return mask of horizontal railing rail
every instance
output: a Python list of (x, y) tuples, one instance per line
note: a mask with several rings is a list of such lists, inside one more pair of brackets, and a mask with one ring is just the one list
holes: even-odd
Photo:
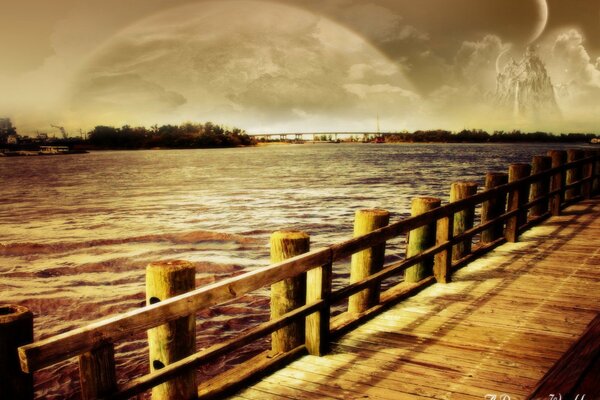
[(136, 333), (158, 326), (206, 308), (231, 300), (275, 282), (295, 276), (330, 260), (331, 250), (326, 248), (308, 253), (265, 268), (256, 270), (167, 299), (161, 302), (92, 323), (84, 327), (70, 331), (21, 347), (19, 351), (22, 368), (25, 372), (32, 372), (104, 345), (131, 336)]
[[(218, 305), (279, 282), (310, 274), (308, 280), (310, 294), (305, 304), (257, 326), (248, 329), (235, 338), (189, 355), (158, 370), (118, 386), (113, 372), (93, 369), (89, 379), (82, 379), (82, 392), (85, 398), (127, 398), (170, 380), (215, 358), (231, 352), (294, 323), (306, 320), (306, 346), (312, 354), (322, 354), (331, 335), (360, 320), (390, 302), (435, 282), (445, 282), (453, 269), (507, 241), (516, 241), (520, 231), (560, 211), (567, 205), (598, 193), (600, 174), (600, 156), (596, 153), (582, 158), (580, 153), (574, 152), (571, 160), (533, 174), (529, 174), (422, 213), (384, 226), (339, 243), (292, 257), (283, 261), (178, 295), (138, 309), (94, 322), (83, 327), (22, 346), (18, 349), (22, 372), (31, 373), (70, 358), (90, 353), (99, 358), (108, 347), (109, 369), (114, 369), (114, 347), (116, 342), (126, 340), (134, 335), (194, 314), (201, 310)], [(409, 241), (417, 232), (430, 226), (436, 226), (437, 239), (414, 254), (370, 273), (365, 277), (332, 291), (331, 271), (333, 263), (365, 251), (370, 251), (392, 239), (407, 235)], [(398, 276), (412, 267), (429, 263), (432, 272), (416, 282), (401, 282), (386, 290), (376, 302), (360, 312), (344, 312), (333, 320), (329, 317), (332, 305), (379, 287), (384, 280)], [(506, 203), (504, 210), (489, 220), (482, 220), (476, 225), (471, 222), (457, 230), (457, 224), (462, 224), (461, 213), (474, 213), (477, 206), (489, 204), (499, 199)], [(503, 234), (485, 243), (481, 241), (471, 248), (474, 237), (498, 226), (502, 228)], [(452, 250), (464, 243), (469, 243), (467, 252), (454, 259)], [(529, 191), (535, 185), (546, 186), (542, 193), (531, 199)], [(542, 206), (541, 215), (532, 215), (531, 210), (537, 206)], [(108, 383), (99, 384), (100, 376), (109, 376)], [(312, 320), (315, 315), (322, 319)], [(296, 345), (290, 352), (298, 350)]]

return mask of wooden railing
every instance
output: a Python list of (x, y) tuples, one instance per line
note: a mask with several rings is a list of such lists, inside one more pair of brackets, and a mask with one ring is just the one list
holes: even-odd
[[(569, 151), (566, 163), (567, 152), (553, 151), (550, 157), (534, 158), (534, 174), (529, 174), (530, 166), (521, 164), (510, 166), (510, 183), (491, 174), (486, 190), (412, 217), (398, 221), (340, 243), (308, 252), (262, 268), (178, 295), (132, 311), (95, 322), (83, 327), (22, 346), (18, 350), (22, 370), (25, 375), (73, 357), (79, 357), (82, 398), (128, 398), (170, 380), (294, 323), (305, 323), (305, 334), (300, 338), (300, 345), (276, 353), (265, 353), (199, 386), (199, 397), (210, 397), (234, 386), (244, 380), (305, 353), (320, 355), (326, 352), (332, 336), (346, 331), (391, 303), (407, 297), (436, 282), (450, 281), (452, 271), (507, 241), (517, 241), (520, 233), (551, 215), (558, 215), (564, 207), (599, 193), (600, 155), (596, 152)], [(126, 340), (136, 334), (192, 315), (200, 310), (220, 304), (281, 281), (303, 276), (306, 274), (305, 304), (241, 333), (235, 338), (191, 354), (119, 386), (115, 371), (114, 348), (117, 342)], [(384, 244), (389, 240), (408, 234), (408, 242), (420, 240), (425, 227), (433, 227), (436, 232), (433, 241), (414, 255), (386, 266), (371, 266), (371, 272), (367, 277), (332, 290), (332, 267), (335, 262)], [(331, 306), (367, 290), (379, 290), (382, 280), (399, 276), (417, 264), (426, 267), (428, 274), (416, 282), (403, 281), (386, 290), (361, 309), (331, 317)], [(463, 243), (474, 244), (458, 259), (452, 256), (452, 250)], [(478, 205), (483, 205), (479, 223), (473, 224), (472, 215)], [(474, 238), (482, 233), (476, 244)]]

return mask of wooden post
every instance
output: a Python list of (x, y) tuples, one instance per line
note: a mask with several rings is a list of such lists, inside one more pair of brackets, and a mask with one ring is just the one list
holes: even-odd
[[(158, 370), (195, 352), (195, 314), (190, 315), (148, 330), (148, 335), (151, 373)], [(193, 264), (183, 261), (165, 261), (148, 264), (146, 271), (146, 298), (148, 306), (164, 300), (190, 291), (195, 288), (195, 268)], [(152, 389), (152, 398), (163, 400), (187, 399), (197, 398), (197, 386), (195, 380), (195, 371), (192, 370), (184, 373), (179, 376)]]
[[(582, 194), (585, 199), (590, 199), (592, 195), (593, 179), (595, 164), (593, 160), (585, 163), (583, 167), (583, 178), (591, 180), (583, 184), (582, 189)], [(596, 152), (593, 150), (584, 150), (584, 158), (591, 158), (595, 156)]]
[[(438, 252), (434, 257), (434, 263), (433, 272), (437, 282), (440, 283), (450, 283), (452, 264), (452, 247), (447, 248), (449, 249)], [(454, 225), (454, 218), (450, 216), (438, 219), (436, 227), (436, 245), (440, 245), (448, 242), (453, 237)]]
[[(550, 176), (547, 176), (533, 183), (531, 186), (530, 202), (543, 196), (547, 196), (550, 188)], [(550, 169), (552, 165), (552, 158), (547, 156), (534, 156), (532, 160), (532, 173), (533, 175), (541, 173)], [(533, 206), (530, 211), (530, 216), (535, 217), (542, 216), (548, 212), (548, 201), (544, 201)]]
[[(506, 212), (506, 193), (498, 195), (482, 204), (482, 223), (485, 223), (498, 217)], [(508, 183), (508, 173), (488, 172), (485, 178), (485, 189), (488, 190)], [(482, 232), (481, 239), (481, 243), (490, 243), (503, 236), (503, 223), (499, 223)]]
[[(566, 179), (566, 175), (564, 171), (562, 172), (557, 172), (552, 176), (551, 183), (551, 191), (560, 190), (560, 192), (551, 196), (550, 201), (550, 211), (552, 215), (556, 216), (560, 215), (561, 210), (561, 206), (564, 201), (564, 187)], [(566, 151), (558, 150), (552, 150), (547, 153), (552, 159), (552, 168), (562, 167), (566, 163), (567, 155)]]
[[(529, 196), (529, 185), (519, 185), (519, 187), (510, 190), (508, 196), (508, 211), (512, 211), (519, 210), (518, 214), (507, 219), (505, 235), (508, 242), (515, 242), (518, 240), (519, 228), (527, 222), (527, 211), (522, 206), (527, 203)], [(530, 164), (518, 163), (509, 165), (509, 182), (514, 182), (524, 178), (530, 175), (531, 169)]]
[(329, 350), (330, 316), (330, 307), (329, 298), (331, 293), (332, 277), (332, 263), (312, 269), (307, 272), (307, 282), (306, 303), (309, 304), (318, 300), (324, 300), (325, 304), (321, 310), (306, 317), (306, 328), (305, 332), (306, 338), (306, 346), (309, 354), (317, 356), (322, 356)]
[(21, 346), (32, 343), (33, 339), (33, 315), (26, 307), (15, 305), (8, 305), (4, 304), (0, 306), (0, 398), (7, 399), (33, 399), (33, 384), (32, 375), (22, 372), (17, 349)]
[(596, 157), (593, 168), (595, 177), (593, 181), (592, 188), (592, 195), (596, 195), (600, 193), (600, 150), (595, 150), (594, 152)]
[(114, 353), (114, 346), (110, 343), (101, 346), (91, 351), (84, 353), (79, 356), (79, 366), (81, 393), (81, 399), (86, 400), (97, 399), (109, 395), (114, 392), (117, 388)]
[[(434, 246), (436, 241), (436, 222), (420, 227), (409, 232), (407, 250), (407, 257), (414, 256), (429, 248)], [(417, 282), (433, 274), (433, 259), (420, 262), (405, 270), (404, 281), (412, 283)], [(426, 197), (421, 197), (413, 199), (411, 206), (411, 216), (419, 215), (440, 207), (442, 201), (438, 198)]]
[[(453, 233), (454, 236), (459, 235), (473, 227), (475, 211), (475, 205), (468, 207), (461, 211), (454, 214)], [(451, 184), (450, 198), (450, 202), (455, 202), (476, 195), (478, 186), (477, 182), (461, 181), (463, 182), (455, 182)], [(471, 252), (472, 237), (455, 245), (452, 251), (452, 260), (460, 260)]]
[[(574, 183), (578, 181), (582, 178), (582, 173), (583, 169), (581, 165), (567, 170), (566, 179), (566, 183), (570, 184)], [(574, 149), (568, 149), (567, 152), (567, 163), (573, 162), (579, 160), (583, 158), (584, 154), (582, 150)], [(566, 190), (565, 200), (570, 200), (580, 195), (581, 193), (581, 185)]]
[[(271, 298), (270, 307), (272, 320), (306, 304), (306, 273), (301, 275), (281, 281), (271, 285)], [(310, 251), (310, 238), (308, 234), (298, 231), (277, 231), (272, 234), (270, 239), (271, 253), (271, 262), (276, 263)], [(305, 342), (304, 334), (305, 330), (304, 321), (298, 321), (272, 333), (272, 350), (274, 354), (288, 352)]]
[[(352, 283), (358, 282), (381, 270), (384, 264), (385, 250), (385, 243), (372, 247), (352, 255), (350, 281)], [(357, 210), (355, 214), (354, 233), (354, 238), (366, 234), (389, 224), (389, 212), (384, 210), (376, 209), (369, 209), (367, 210)], [(350, 295), (348, 309), (350, 313), (361, 313), (378, 304), (379, 303), (380, 285), (377, 284), (351, 296)]]

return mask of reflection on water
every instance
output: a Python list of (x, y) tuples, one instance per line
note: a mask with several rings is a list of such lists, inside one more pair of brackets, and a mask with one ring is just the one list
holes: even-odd
[[(314, 248), (347, 238), (352, 233), (352, 218), (356, 209), (377, 207), (391, 210), (393, 219), (407, 215), (411, 198), (421, 195), (446, 197), (451, 181), (470, 179), (481, 182), (486, 170), (505, 170), (510, 162), (525, 162), (535, 155), (561, 145), (483, 145), (441, 144), (397, 145), (356, 144), (320, 145), (302, 145), (210, 150), (103, 152), (71, 156), (0, 159), (1, 196), (0, 201), (0, 303), (26, 304), (36, 314), (36, 338), (64, 331), (94, 319), (141, 306), (144, 300), (144, 268), (149, 262), (164, 259), (184, 259), (194, 262), (197, 268), (197, 284), (201, 285), (268, 264), (268, 234), (275, 230), (285, 228), (301, 229), (310, 233)], [(268, 304), (265, 296), (246, 296), (242, 302), (199, 313), (198, 345), (203, 348), (216, 339), (234, 334), (249, 324), (266, 319)], [(49, 398), (65, 398), (59, 394), (78, 385), (71, 364), (65, 362), (58, 371), (42, 373), (37, 378), (38, 389)], [(145, 353), (137, 351), (144, 345), (142, 336), (121, 346), (120, 370), (137, 374), (145, 371)], [(397, 244), (390, 249), (389, 258), (398, 257), (403, 245)], [(347, 278), (343, 266), (337, 266), (338, 280)], [(217, 363), (203, 371), (210, 374), (221, 366)]]

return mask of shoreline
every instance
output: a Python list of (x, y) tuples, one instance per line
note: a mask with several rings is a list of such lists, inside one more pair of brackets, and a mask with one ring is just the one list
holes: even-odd
[(136, 151), (155, 151), (190, 150), (213, 150), (224, 149), (247, 148), (260, 148), (299, 145), (391, 145), (395, 146), (418, 145), (487, 145), (492, 146), (496, 145), (543, 144), (558, 144), (580, 146), (595, 149), (600, 149), (600, 144), (586, 142), (540, 141), (522, 141), (490, 142), (455, 142), (451, 141), (445, 142), (434, 141), (412, 142), (403, 141), (399, 142), (351, 142), (347, 141), (333, 142), (309, 141), (275, 141), (273, 142), (258, 142), (254, 145), (246, 146), (224, 147), (175, 148), (158, 147), (150, 148), (129, 149), (117, 148), (87, 148), (84, 150), (77, 150), (65, 152), (53, 153), (42, 153), (32, 150), (16, 150), (0, 152), (0, 158), (54, 156), (83, 154), (87, 154), (93, 152), (108, 152), (113, 151), (117, 152)]

